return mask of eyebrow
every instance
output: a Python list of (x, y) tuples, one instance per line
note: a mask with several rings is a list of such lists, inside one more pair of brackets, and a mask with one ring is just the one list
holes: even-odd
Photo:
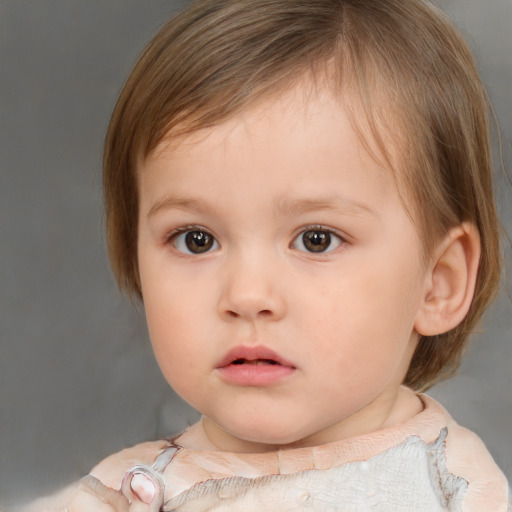
[(377, 217), (377, 212), (367, 204), (337, 195), (320, 198), (311, 198), (295, 199), (291, 200), (287, 198), (283, 198), (279, 201), (276, 209), (278, 214), (283, 215), (290, 215), (300, 213), (323, 210), (332, 211), (357, 215), (364, 214), (370, 214)]
[[(278, 201), (277, 206), (275, 211), (278, 216), (284, 216), (322, 210), (339, 212), (357, 215), (364, 214), (370, 214), (377, 217), (377, 214), (369, 205), (340, 196), (336, 195), (322, 198), (310, 198), (294, 199), (282, 198)], [(161, 211), (175, 209), (187, 211), (192, 211), (210, 213), (216, 210), (208, 202), (201, 199), (193, 198), (181, 197), (170, 195), (158, 201), (152, 206), (147, 215), (148, 219)]]
[(147, 215), (148, 218), (158, 213), (163, 210), (170, 210), (175, 209), (189, 211), (212, 212), (214, 209), (205, 201), (201, 199), (182, 197), (171, 195), (169, 195), (158, 201), (152, 206)]

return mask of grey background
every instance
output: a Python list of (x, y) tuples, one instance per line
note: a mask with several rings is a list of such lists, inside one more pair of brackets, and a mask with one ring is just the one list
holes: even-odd
[[(179, 1), (159, 0), (0, 0), (0, 505), (51, 491), (86, 473), (101, 458), (128, 445), (179, 431), (196, 418), (196, 414), (177, 398), (160, 376), (149, 346), (142, 313), (119, 295), (107, 266), (102, 229), (101, 178), (101, 146), (108, 119), (124, 79), (149, 36), (181, 5)], [(432, 390), (459, 422), (478, 432), (510, 479), (512, 473), (512, 308), (510, 300), (512, 263), (510, 245), (506, 246), (507, 273), (498, 303), (491, 309), (464, 362), (460, 375)], [(441, 0), (439, 5), (453, 16), (473, 46), (502, 127), (506, 170), (510, 173), (512, 134), (512, 0)], [(512, 232), (512, 188), (503, 170), (497, 169), (497, 186), (500, 211), (509, 239)]]

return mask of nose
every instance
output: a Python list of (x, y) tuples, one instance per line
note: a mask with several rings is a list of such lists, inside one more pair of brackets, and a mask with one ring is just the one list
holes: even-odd
[(283, 279), (279, 275), (279, 271), (269, 258), (255, 257), (239, 258), (226, 262), (223, 286), (219, 299), (218, 306), (219, 313), (225, 320), (243, 319), (254, 322), (262, 320), (278, 321), (286, 314), (286, 304), (281, 284)]

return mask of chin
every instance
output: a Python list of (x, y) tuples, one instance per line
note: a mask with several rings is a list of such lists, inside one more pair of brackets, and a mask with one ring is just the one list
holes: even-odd
[(279, 423), (273, 422), (267, 422), (263, 423), (255, 423), (244, 425), (236, 425), (230, 424), (230, 428), (226, 430), (232, 435), (244, 441), (267, 446), (271, 449), (278, 449), (285, 446), (299, 443), (303, 438), (308, 436), (308, 433), (304, 434), (295, 430), (288, 422)]

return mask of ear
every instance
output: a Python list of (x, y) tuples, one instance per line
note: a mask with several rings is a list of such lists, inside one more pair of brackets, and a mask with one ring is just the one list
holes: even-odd
[(460, 324), (467, 314), (474, 296), (481, 250), (479, 233), (476, 227), (470, 223), (464, 223), (451, 229), (447, 235), (438, 245), (431, 260), (427, 276), (424, 296), (415, 321), (415, 329), (420, 335), (431, 336), (444, 333)]

